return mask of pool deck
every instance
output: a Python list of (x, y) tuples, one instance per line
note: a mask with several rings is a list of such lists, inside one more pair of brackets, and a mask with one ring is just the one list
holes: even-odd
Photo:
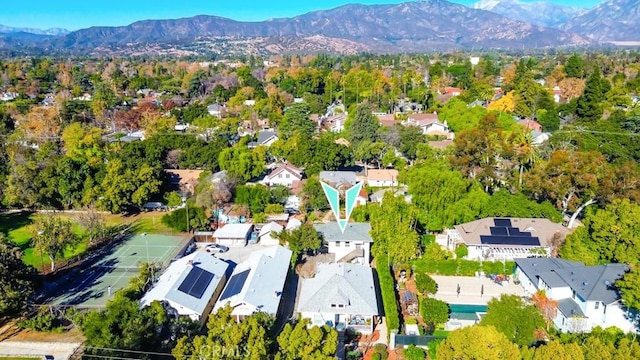
[[(516, 285), (510, 280), (506, 286), (498, 284), (486, 277), (441, 276), (434, 275), (430, 276), (438, 283), (438, 290), (434, 297), (451, 304), (465, 304), (486, 305), (493, 297), (499, 297), (503, 294), (511, 294), (521, 296), (525, 295), (524, 290), (521, 285)], [(458, 284), (461, 292), (457, 294)]]

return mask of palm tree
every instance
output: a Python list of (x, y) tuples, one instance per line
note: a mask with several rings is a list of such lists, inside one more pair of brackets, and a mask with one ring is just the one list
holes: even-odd
[(528, 131), (520, 133), (515, 140), (515, 146), (516, 156), (518, 161), (519, 171), (519, 178), (518, 183), (520, 189), (522, 186), (523, 174), (525, 168), (531, 168), (537, 159), (537, 150), (533, 144), (533, 139), (531, 133)]

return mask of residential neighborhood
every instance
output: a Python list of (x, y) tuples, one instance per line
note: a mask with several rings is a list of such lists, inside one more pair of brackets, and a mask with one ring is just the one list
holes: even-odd
[[(640, 162), (639, 59), (633, 52), (617, 52), (606, 55), (567, 50), (537, 54), (468, 52), (392, 55), (258, 55), (209, 59), (150, 57), (75, 58), (13, 57), (0, 61), (0, 187), (1, 202), (0, 225), (0, 357), (49, 356), (62, 359), (222, 358), (237, 359), (553, 359), (640, 358), (640, 283), (639, 272)], [(499, 350), (479, 356), (486, 348)]]

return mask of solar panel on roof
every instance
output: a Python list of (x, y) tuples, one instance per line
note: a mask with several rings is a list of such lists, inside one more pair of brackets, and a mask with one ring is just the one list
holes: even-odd
[(512, 227), (511, 220), (509, 219), (494, 219), (494, 223), (496, 227)]
[(526, 237), (530, 237), (532, 236), (530, 232), (522, 231), (521, 231), (517, 228), (509, 228), (509, 235), (512, 236)]
[(223, 300), (238, 294), (240, 293), (248, 276), (250, 269), (244, 271), (234, 275), (231, 277), (224, 291), (219, 300)]
[(490, 227), (491, 236), (492, 235), (504, 235), (504, 236), (508, 235), (508, 233), (507, 228), (503, 227)]
[(187, 275), (181, 284), (178, 288), (178, 290), (184, 293), (199, 299), (203, 296), (206, 289), (215, 275), (205, 270), (198, 267), (194, 266)]
[(516, 245), (535, 246), (539, 246), (540, 244), (538, 237), (514, 236), (508, 236), (486, 235), (482, 235), (480, 236), (482, 244), (503, 245)]

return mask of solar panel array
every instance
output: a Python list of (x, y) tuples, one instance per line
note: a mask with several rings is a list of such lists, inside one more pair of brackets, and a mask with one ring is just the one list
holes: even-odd
[(190, 271), (181, 284), (178, 288), (178, 290), (184, 293), (199, 299), (201, 298), (214, 277), (214, 274), (207, 271), (198, 267), (194, 266)]
[(222, 300), (229, 298), (240, 293), (248, 276), (250, 269), (244, 271), (234, 275), (231, 277), (227, 285), (220, 298)]
[(480, 238), (482, 244), (493, 245), (513, 245), (536, 246), (540, 246), (539, 238), (532, 236), (530, 232), (526, 232), (521, 231), (517, 228), (512, 226), (510, 219), (494, 219), (495, 226), (491, 227), (490, 228), (491, 235), (481, 235)]

